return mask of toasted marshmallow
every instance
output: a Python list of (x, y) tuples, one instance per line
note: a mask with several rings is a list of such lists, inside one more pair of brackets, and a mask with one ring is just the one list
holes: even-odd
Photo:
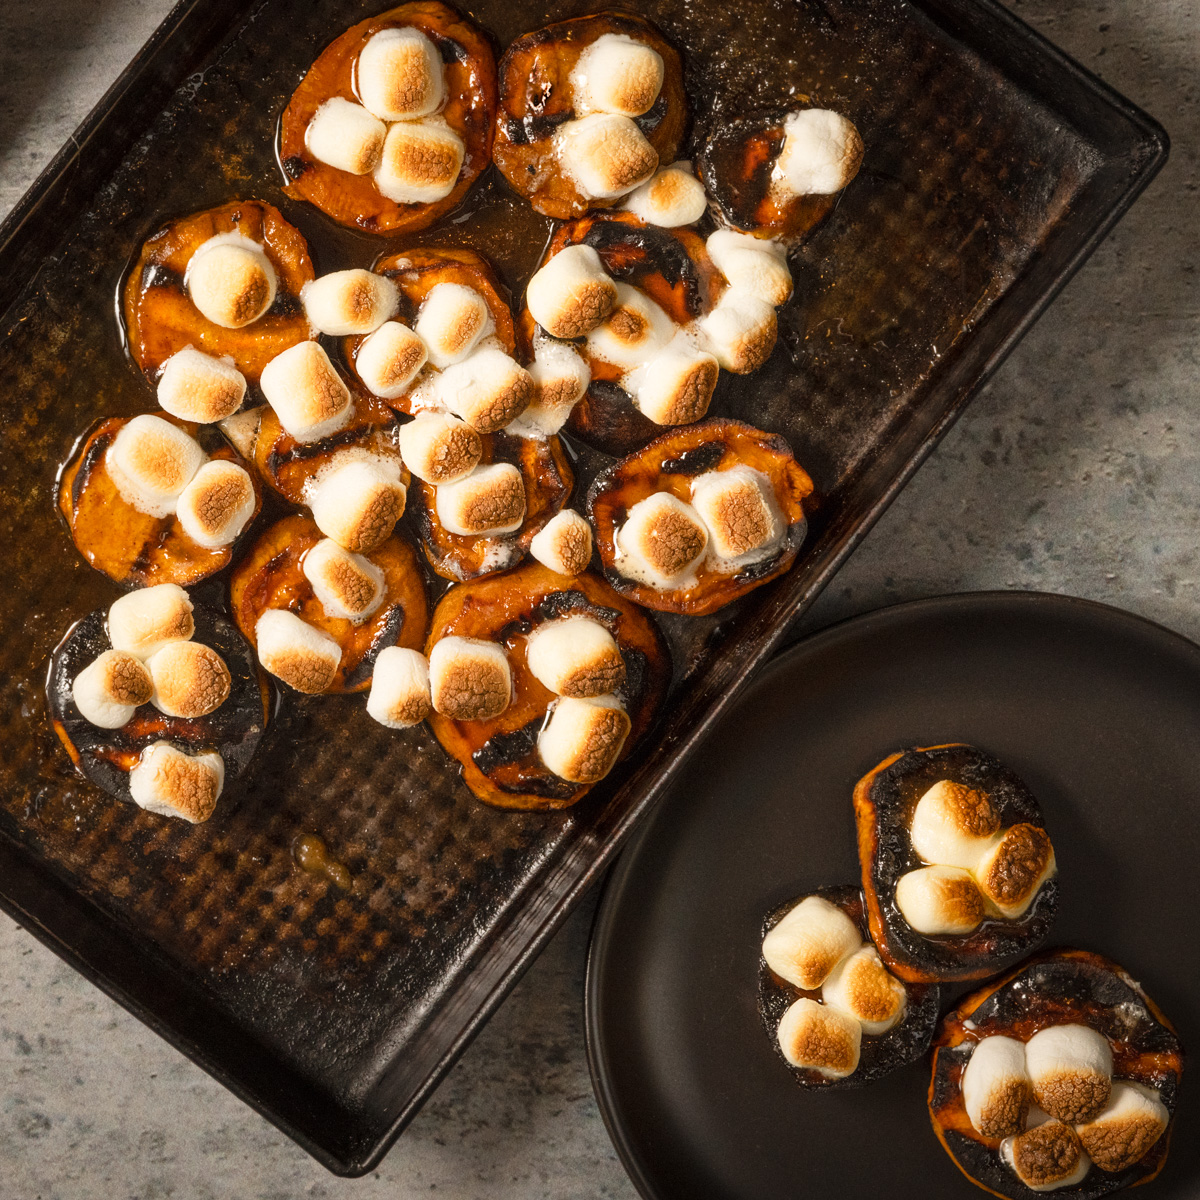
[(185, 590), (175, 584), (161, 584), (129, 593), (121, 597), (110, 606), (107, 618), (108, 637), (114, 649), (126, 651), (144, 660), (169, 643), (190, 640), (194, 634), (193, 606)]
[(825, 1004), (858, 1020), (865, 1034), (876, 1036), (885, 1033), (901, 1020), (906, 1009), (907, 993), (903, 983), (886, 971), (873, 944), (865, 944), (837, 965), (822, 986), (822, 999)]
[(482, 452), (482, 440), (474, 427), (454, 416), (438, 412), (422, 412), (412, 421), (400, 428), (399, 437), (401, 456), (411, 473), (426, 482), (436, 485), (454, 483), (466, 477), (478, 465)]
[(206, 548), (214, 549), (230, 544), (239, 536), (254, 513), (256, 499), (253, 484), (247, 471), (238, 464), (215, 458), (204, 464), (178, 498), (176, 513), (184, 532), (196, 543)]
[(526, 292), (526, 302), (530, 313), (541, 327), (556, 338), (575, 338), (584, 336), (606, 318), (617, 302), (618, 285), (605, 271), (596, 249), (578, 243), (566, 247), (549, 259), (530, 279)]
[(301, 569), (312, 586), (314, 593), (328, 616), (361, 623), (379, 608), (384, 598), (385, 583), (383, 570), (363, 556), (346, 550), (330, 538), (324, 538), (304, 554)]
[(617, 114), (632, 117), (643, 115), (653, 106), (662, 88), (664, 73), (663, 59), (653, 48), (622, 34), (604, 34), (582, 52), (570, 77), (573, 105), (576, 112), (593, 112)]
[(242, 404), (246, 390), (246, 380), (230, 360), (214, 357), (188, 346), (166, 359), (157, 387), (158, 402), (165, 411), (182, 420), (200, 423), (211, 423), (221, 421), (235, 413)]
[(593, 199), (612, 199), (628, 193), (653, 175), (658, 166), (658, 155), (636, 124), (627, 116), (594, 114), (562, 124), (556, 134), (557, 151), (563, 168), (582, 194)]
[(944, 778), (937, 782), (922, 795), (914, 810), (911, 826), (911, 836), (914, 851), (923, 861), (974, 870), (1000, 827), (999, 815), (987, 794)]
[(576, 784), (594, 784), (608, 775), (619, 756), (631, 729), (631, 720), (615, 696), (606, 695), (592, 698), (561, 698), (551, 707), (549, 717), (538, 736), (538, 753), (546, 767), (561, 778)]
[(478, 466), (469, 474), (457, 482), (439, 486), (436, 490), (435, 504), (438, 519), (449, 533), (464, 536), (492, 536), (516, 531), (523, 523), (526, 511), (526, 496), (523, 478), (517, 467), (509, 463), (494, 463)]
[(449, 635), (435, 643), (429, 657), (429, 671), (432, 706), (437, 712), (454, 720), (487, 720), (496, 718), (506, 710), (512, 698), (511, 670), (504, 648), (495, 642)]
[(690, 163), (681, 162), (660, 169), (648, 180), (629, 194), (623, 206), (646, 224), (668, 228), (692, 224), (703, 216), (707, 207), (707, 198), (702, 184), (693, 174)]
[(961, 1089), (965, 1108), (972, 1126), (986, 1138), (1001, 1138), (1016, 1135), (1024, 1130), (1031, 1100), (1031, 1088), (1025, 1065), (1025, 1047), (1020, 1041), (1006, 1036), (990, 1036), (979, 1042), (973, 1050), (962, 1077)]
[(193, 254), (186, 267), (185, 286), (194, 305), (207, 320), (223, 328), (237, 329), (253, 323), (269, 309), (274, 301), (277, 285), (276, 272), (261, 245), (237, 233), (227, 233), (214, 236), (202, 244)]
[(529, 551), (533, 558), (551, 570), (563, 575), (573, 577), (582, 574), (587, 568), (591, 560), (593, 544), (591, 527), (581, 515), (569, 508), (558, 512), (531, 540)]
[(897, 881), (895, 901), (903, 917), (914, 930), (925, 935), (963, 935), (971, 932), (979, 926), (985, 914), (984, 900), (972, 877), (967, 871), (954, 867), (934, 865), (908, 872)]
[(1156, 1090), (1133, 1081), (1113, 1081), (1110, 1102), (1103, 1111), (1090, 1122), (1077, 1126), (1076, 1130), (1085, 1149), (1092, 1159), (1102, 1170), (1114, 1173), (1122, 1172), (1143, 1158), (1166, 1130), (1171, 1116)]
[(259, 618), (255, 630), (258, 657), (263, 668), (299, 692), (313, 695), (327, 691), (334, 684), (341, 657), (341, 649), (337, 641), (288, 610), (280, 609), (266, 609)]
[(308, 443), (320, 440), (342, 428), (352, 417), (352, 405), (349, 389), (338, 374), (325, 351), (317, 342), (306, 340), (291, 347), (272, 359), (261, 372), (260, 387), (286, 432), (299, 442)]
[(864, 145), (853, 122), (830, 110), (808, 109), (790, 114), (784, 121), (784, 142), (772, 172), (773, 183), (786, 194), (800, 196), (813, 194), (828, 195), (840, 191), (855, 177), (861, 163)]
[(676, 331), (675, 325), (663, 309), (644, 293), (627, 284), (617, 284), (617, 304), (606, 319), (587, 335), (587, 348), (590, 356), (629, 370), (635, 369), (645, 363), (670, 342)]
[(784, 534), (784, 525), (771, 482), (766, 476), (750, 467), (740, 464), (729, 469), (707, 472), (695, 478), (692, 484), (692, 504), (707, 528), (711, 552), (719, 558), (740, 567), (769, 556), (781, 542)]
[(1073, 1124), (1091, 1122), (1103, 1111), (1110, 1098), (1113, 1064), (1111, 1047), (1104, 1036), (1090, 1027), (1077, 1024), (1064, 1024), (1041, 1029), (1025, 1045), (1026, 1065), (1036, 1103), (1053, 1118)]
[(222, 433), (238, 453), (248, 461), (253, 459), (262, 412), (261, 407), (247, 410), (243, 410), (221, 421), (219, 426)]
[(1037, 1125), (1015, 1136), (1005, 1138), (1000, 1147), (1001, 1159), (1012, 1168), (1024, 1185), (1034, 1192), (1047, 1192), (1075, 1185), (1083, 1180), (1091, 1165), (1078, 1136), (1070, 1126), (1055, 1119)]
[(355, 369), (365, 385), (375, 395), (386, 400), (399, 398), (407, 391), (428, 358), (427, 348), (419, 335), (399, 321), (386, 321), (359, 345), (354, 361)]
[(317, 160), (338, 169), (358, 176), (370, 174), (378, 164), (386, 135), (386, 125), (363, 106), (340, 97), (333, 97), (319, 106), (306, 128), (305, 142), (308, 152)]
[(215, 711), (230, 697), (231, 675), (223, 659), (212, 647), (193, 641), (179, 641), (164, 646), (148, 659), (146, 665), (152, 679), (154, 690), (150, 701), (167, 716), (195, 719)]
[(737, 288), (730, 288), (723, 293), (717, 306), (698, 323), (708, 345), (721, 367), (739, 374), (748, 374), (760, 368), (770, 356), (777, 341), (777, 317), (771, 304), (755, 295)]
[(773, 306), (781, 305), (792, 295), (793, 285), (784, 247), (776, 242), (729, 230), (718, 230), (709, 236), (705, 245), (709, 256), (733, 289), (748, 293)]
[(1052, 844), (1045, 830), (1032, 824), (1022, 823), (1005, 829), (978, 861), (974, 871), (981, 892), (1006, 918), (1013, 919), (1026, 912), (1043, 883), (1055, 873), (1056, 865)]
[(708, 543), (707, 529), (695, 509), (670, 493), (658, 492), (634, 504), (628, 511), (625, 522), (616, 533), (617, 569), (624, 575), (659, 589), (670, 589), (681, 585), (704, 556)]
[(356, 88), (365, 108), (382, 122), (404, 121), (426, 116), (436, 111), (445, 100), (444, 66), (437, 48), (423, 32), (413, 27), (383, 29), (371, 37), (361, 50), (356, 65)]
[(762, 955), (769, 969), (788, 982), (805, 990), (815, 990), (822, 986), (840, 962), (856, 952), (862, 945), (862, 937), (856, 925), (840, 908), (819, 896), (810, 895), (790, 910), (766, 935), (762, 944)]
[(536, 343), (534, 362), (527, 368), (534, 385), (533, 398), (525, 410), (511, 425), (511, 431), (523, 436), (546, 437), (558, 433), (587, 389), (590, 379), (589, 366), (570, 345), (542, 337)]
[(337, 466), (322, 477), (309, 498), (314, 521), (322, 533), (346, 549), (359, 553), (368, 553), (388, 538), (405, 509), (406, 489), (396, 473), (388, 469), (386, 464), (371, 460), (354, 459)]
[(862, 1026), (855, 1018), (805, 996), (792, 1004), (785, 1012), (777, 1031), (778, 1042), (786, 1060), (795, 1067), (811, 1069), (830, 1079), (842, 1079), (852, 1074), (858, 1067), (861, 1046)]
[(465, 156), (465, 146), (458, 134), (441, 118), (429, 118), (418, 122), (398, 122), (389, 128), (379, 164), (374, 174), (375, 185), (385, 197), (401, 204), (433, 203), (446, 197), (455, 188)]
[(482, 433), (491, 433), (503, 428), (522, 414), (533, 398), (534, 386), (532, 378), (516, 361), (495, 346), (484, 346), (463, 360), (447, 368), (437, 379), (437, 394), (441, 403)]
[(305, 284), (301, 296), (309, 324), (320, 333), (332, 336), (360, 335), (373, 332), (395, 313), (398, 302), (398, 293), (395, 284), (386, 277), (364, 269), (348, 269), (327, 274)]
[(140, 512), (160, 519), (174, 511), (178, 497), (205, 461), (206, 455), (198, 443), (179, 427), (157, 416), (144, 414), (133, 418), (120, 429), (105, 455), (105, 465), (122, 498)]
[(708, 410), (719, 374), (719, 364), (712, 354), (696, 346), (689, 337), (680, 334), (655, 356), (646, 366), (629, 377), (626, 384), (637, 408), (652, 421), (667, 426), (690, 424), (702, 418)]
[(526, 648), (527, 664), (534, 677), (551, 691), (561, 696), (589, 698), (615, 692), (625, 680), (625, 664), (615, 639), (603, 625), (588, 617), (574, 616), (543, 622), (528, 635)]
[(430, 675), (428, 661), (417, 651), (389, 645), (379, 652), (374, 665), (370, 690), (366, 705), (368, 714), (375, 720), (389, 728), (402, 730), (417, 724), (431, 713)]
[(444, 368), (465, 358), (483, 338), (495, 330), (494, 321), (488, 303), (478, 291), (459, 283), (444, 282), (435, 285), (425, 298), (414, 326), (416, 332), (427, 346), (429, 361), (438, 368)]
[(213, 752), (190, 756), (166, 741), (158, 741), (144, 750), (129, 774), (129, 785), (132, 798), (140, 807), (158, 815), (181, 818), (191, 823), (201, 823), (211, 817), (223, 788), (224, 764), (220, 754)]
[(100, 728), (113, 729), (122, 727), (131, 719), (138, 706), (149, 701), (154, 689), (149, 672), (141, 660), (124, 650), (107, 650), (100, 655), (75, 677), (72, 686), (72, 697), (77, 708), (85, 720)]

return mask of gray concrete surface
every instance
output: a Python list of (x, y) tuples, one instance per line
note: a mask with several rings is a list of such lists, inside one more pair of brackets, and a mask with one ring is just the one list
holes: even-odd
[[(1013, 588), (1063, 592), (1111, 602), (1200, 639), (1200, 167), (1200, 6), (1193, 0), (1023, 0), (1016, 12), (1165, 122), (1174, 140), (1172, 160), (1152, 188), (1025, 341), (897, 502), (801, 626), (807, 630), (889, 602), (958, 590)], [(8, 921), (0, 918), (0, 1200), (293, 1200), (304, 1197), (398, 1200), (433, 1193), (450, 1200), (633, 1197), (598, 1116), (587, 1075), (581, 1026), (583, 964), (592, 902), (570, 920), (373, 1176), (357, 1183), (337, 1180)], [(168, 0), (8, 0), (0, 6), (0, 214), (8, 210), (168, 9)]]

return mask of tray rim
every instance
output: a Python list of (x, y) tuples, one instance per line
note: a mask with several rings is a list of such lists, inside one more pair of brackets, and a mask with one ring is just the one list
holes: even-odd
[[(0, 909), (337, 1175), (357, 1178), (375, 1169), (405, 1127), (586, 892), (603, 875), (632, 832), (654, 806), (697, 745), (786, 638), (789, 626), (815, 599), (1019, 341), (1158, 173), (1169, 155), (1169, 136), (1157, 121), (994, 0), (910, 0), (920, 16), (961, 44), (938, 13), (966, 14), (1007, 28), (1047, 69), (1069, 77), (1130, 127), (1128, 155), (1133, 166), (1126, 185), (1022, 312), (1011, 321), (914, 450), (848, 531), (831, 530), (809, 550), (832, 541), (825, 563), (802, 589), (794, 586), (768, 630), (739, 665), (741, 673), (673, 747), (661, 770), (635, 769), (614, 796), (637, 795), (581, 868), (579, 847), (556, 869), (562, 885), (547, 900), (548, 882), (519, 911), (507, 913), (496, 927), (496, 945), (482, 952), (443, 999), (436, 1016), (453, 1022), (458, 1032), (441, 1040), (438, 1053), (418, 1086), (410, 1088), (382, 1134), (372, 1134), (366, 1147), (320, 1139), (274, 1108), (261, 1091), (235, 1075), (206, 1046), (110, 976), (111, 962), (96, 941), (122, 941), (120, 949), (150, 957), (142, 963), (201, 1005), (206, 999), (201, 985), (171, 977), (166, 964), (103, 909), (21, 841), (0, 833)], [(205, 0), (180, 0), (0, 225), (0, 275), (14, 253), (14, 243), (56, 189), (61, 189), (122, 101), (136, 89), (156, 58), (183, 29), (203, 28)], [(1006, 315), (997, 311), (1037, 263), (1036, 255), (959, 347), (962, 352), (987, 324)], [(261, 0), (234, 0), (234, 19), (220, 26), (218, 43), (252, 15)], [(1007, 80), (1012, 78), (1001, 64), (973, 50)], [(509, 936), (519, 924), (520, 948), (508, 950)], [(11, 305), (3, 305), (0, 330), (6, 328)], [(349, 1128), (354, 1125), (354, 1109), (341, 1109)], [(938, 368), (947, 371), (956, 359), (952, 354)]]

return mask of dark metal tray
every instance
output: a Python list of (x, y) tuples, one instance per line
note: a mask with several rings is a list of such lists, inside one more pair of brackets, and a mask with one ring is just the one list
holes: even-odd
[[(492, 177), (437, 229), (405, 243), (337, 230), (317, 212), (283, 199), (272, 143), (278, 112), (313, 58), (344, 27), (385, 5), (359, 0), (197, 0), (180, 4), (0, 229), (0, 374), (4, 584), (0, 612), (0, 904), (22, 924), (339, 1174), (369, 1171), (723, 709), (827, 581), (1002, 358), (1163, 164), (1168, 140), (1158, 125), (987, 0), (745, 0), (719, 8), (662, 0), (639, 6), (685, 50), (697, 130), (719, 117), (808, 98), (851, 115), (869, 147), (862, 174), (796, 262), (798, 299), (781, 313), (781, 346), (762, 373), (723, 380), (714, 409), (786, 435), (824, 495), (804, 555), (789, 575), (710, 619), (663, 621), (677, 666), (673, 695), (658, 731), (621, 771), (574, 809), (553, 815), (499, 812), (476, 803), (427, 732), (395, 737), (367, 720), (355, 698), (288, 699), (253, 769), (206, 825), (186, 829), (101, 797), (73, 776), (49, 729), (41, 696), (47, 655), (69, 622), (115, 598), (115, 588), (81, 562), (53, 513), (54, 472), (76, 436), (99, 416), (152, 409), (153, 397), (120, 342), (113, 297), (142, 239), (165, 219), (242, 195), (276, 202), (309, 239), (320, 271), (364, 264), (413, 241), (472, 245), (491, 257), (518, 296), (550, 229)], [(579, 3), (481, 0), (472, 13), (502, 47), (521, 32), (584, 10)], [(291, 846), (299, 833), (320, 833), (355, 877), (349, 893), (293, 868)], [(581, 494), (602, 459), (580, 451)]]

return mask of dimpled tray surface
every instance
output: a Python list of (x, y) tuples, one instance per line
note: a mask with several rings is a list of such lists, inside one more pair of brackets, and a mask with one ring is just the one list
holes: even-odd
[[(71, 622), (117, 597), (116, 587), (82, 562), (54, 511), (55, 470), (96, 418), (152, 410), (155, 397), (122, 347), (113, 298), (143, 239), (167, 219), (242, 196), (274, 202), (307, 237), (319, 272), (368, 264), (409, 244), (468, 245), (490, 257), (517, 298), (552, 229), (489, 173), (458, 211), (426, 234), (382, 240), (336, 228), (312, 208), (284, 199), (273, 147), (278, 114), (321, 47), (382, 3), (182, 3), (0, 230), (0, 368), (4, 585), (0, 599), (0, 901), (17, 919), (339, 1173), (368, 1171), (661, 789), (683, 755), (832, 573), (1005, 352), (1156, 171), (1167, 151), (1161, 129), (990, 4), (744, 0), (724, 8), (672, 0), (640, 7), (684, 50), (696, 131), (758, 108), (810, 102), (848, 113), (868, 145), (862, 173), (794, 262), (798, 298), (781, 312), (780, 344), (766, 368), (749, 378), (723, 375), (712, 410), (786, 435), (823, 496), (805, 550), (789, 575), (708, 620), (663, 619), (675, 662), (674, 692), (661, 725), (624, 766), (573, 810), (547, 814), (494, 811), (474, 801), (425, 727), (395, 735), (366, 718), (361, 697), (286, 697), (248, 775), (228, 791), (211, 821), (193, 828), (108, 799), (75, 777), (49, 726), (42, 694), (48, 654)], [(490, 0), (471, 12), (501, 48), (522, 32), (586, 10), (575, 4)], [(302, 834), (318, 834), (353, 877), (349, 890), (294, 866), (292, 845)], [(604, 457), (576, 446), (580, 498)], [(222, 577), (194, 590), (198, 600), (226, 603)]]

